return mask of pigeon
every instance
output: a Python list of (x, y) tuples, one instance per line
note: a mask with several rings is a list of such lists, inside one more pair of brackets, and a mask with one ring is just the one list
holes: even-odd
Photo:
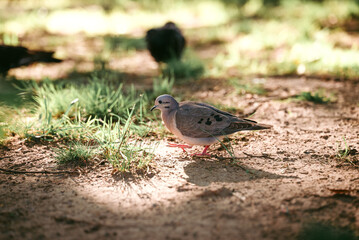
[(272, 127), (271, 125), (261, 124), (249, 119), (243, 119), (226, 112), (220, 110), (210, 105), (204, 103), (192, 102), (187, 101), (178, 103), (172, 96), (165, 94), (156, 98), (155, 103), (151, 110), (157, 109), (161, 110), (161, 117), (167, 129), (180, 139), (190, 145), (174, 144), (169, 144), (168, 147), (180, 147), (185, 153), (185, 148), (190, 148), (194, 145), (202, 145), (205, 147), (202, 153), (192, 154), (195, 156), (203, 156), (207, 155), (212, 156), (206, 152), (210, 145), (215, 143), (224, 137), (239, 131), (268, 129)]
[(153, 28), (147, 31), (145, 40), (146, 38), (147, 47), (149, 51), (157, 63), (158, 62), (162, 62), (167, 63), (173, 59), (180, 60), (181, 57), (186, 44), (186, 41), (180, 29), (176, 25), (175, 23), (171, 22), (167, 22), (164, 26), (157, 28)]
[(26, 65), (29, 65), (35, 62), (52, 62), (57, 63), (63, 61), (53, 57), (54, 52), (31, 50), (21, 46), (0, 45), (0, 74), (6, 75), (11, 68), (15, 68)]

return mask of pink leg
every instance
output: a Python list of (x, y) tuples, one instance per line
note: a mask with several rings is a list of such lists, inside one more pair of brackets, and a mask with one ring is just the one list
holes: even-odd
[(210, 145), (208, 145), (206, 146), (205, 147), (202, 153), (201, 154), (197, 153), (191, 155), (193, 156), (210, 156), (212, 155), (207, 153), (207, 149), (208, 149)]
[(186, 152), (184, 148), (192, 148), (192, 146), (188, 145), (174, 144), (169, 143), (167, 146), (170, 147), (178, 147), (182, 149), (184, 153), (185, 152)]

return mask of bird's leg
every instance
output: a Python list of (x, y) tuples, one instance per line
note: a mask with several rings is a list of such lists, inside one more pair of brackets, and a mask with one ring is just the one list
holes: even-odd
[(193, 147), (189, 145), (175, 144), (168, 143), (168, 145), (166, 146), (171, 147), (178, 147), (182, 149), (184, 153), (185, 152), (186, 152), (184, 148), (191, 148)]
[(211, 154), (207, 153), (207, 149), (208, 149), (210, 145), (206, 145), (202, 153), (199, 154), (199, 153), (192, 154), (192, 156), (211, 156)]

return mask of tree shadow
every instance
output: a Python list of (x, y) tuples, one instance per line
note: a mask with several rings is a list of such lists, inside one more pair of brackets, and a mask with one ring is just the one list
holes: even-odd
[(297, 240), (353, 240), (358, 239), (355, 235), (354, 231), (348, 228), (344, 228), (336, 226), (333, 225), (329, 223), (317, 222), (305, 222), (302, 226), (302, 227), (297, 238)]
[(295, 176), (290, 176), (280, 175), (252, 168), (245, 165), (240, 165), (236, 163), (232, 163), (227, 160), (215, 160), (201, 159), (192, 162), (185, 166), (184, 170), (188, 177), (187, 180), (189, 182), (195, 184), (199, 186), (207, 186), (214, 182), (231, 182), (235, 183), (254, 180), (259, 179), (268, 179), (291, 178), (298, 178)]

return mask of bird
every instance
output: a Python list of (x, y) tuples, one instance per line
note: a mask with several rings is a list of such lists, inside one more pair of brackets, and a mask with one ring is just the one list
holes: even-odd
[(147, 48), (152, 56), (156, 62), (161, 63), (159, 62), (167, 63), (173, 60), (180, 60), (184, 49), (186, 45), (186, 41), (180, 29), (173, 22), (169, 21), (164, 26), (157, 28), (153, 28), (147, 31), (145, 39), (146, 40)]
[(54, 52), (50, 51), (29, 50), (28, 48), (21, 46), (0, 45), (0, 74), (6, 75), (8, 71), (12, 68), (16, 68), (22, 66), (29, 65), (36, 62), (52, 62), (57, 63), (63, 61), (53, 57)]
[(171, 95), (165, 94), (157, 97), (155, 101), (155, 105), (149, 110), (159, 109), (161, 112), (161, 117), (167, 129), (180, 139), (190, 145), (178, 144), (169, 144), (168, 147), (179, 147), (185, 152), (185, 148), (190, 148), (194, 145), (200, 145), (204, 146), (203, 152), (199, 154), (191, 154), (194, 156), (212, 156), (206, 152), (210, 145), (215, 143), (226, 136), (239, 131), (250, 130), (257, 130), (268, 129), (272, 127), (271, 125), (263, 124), (248, 119), (240, 118), (227, 112), (222, 111), (208, 104), (188, 101), (182, 102), (177, 102)]

